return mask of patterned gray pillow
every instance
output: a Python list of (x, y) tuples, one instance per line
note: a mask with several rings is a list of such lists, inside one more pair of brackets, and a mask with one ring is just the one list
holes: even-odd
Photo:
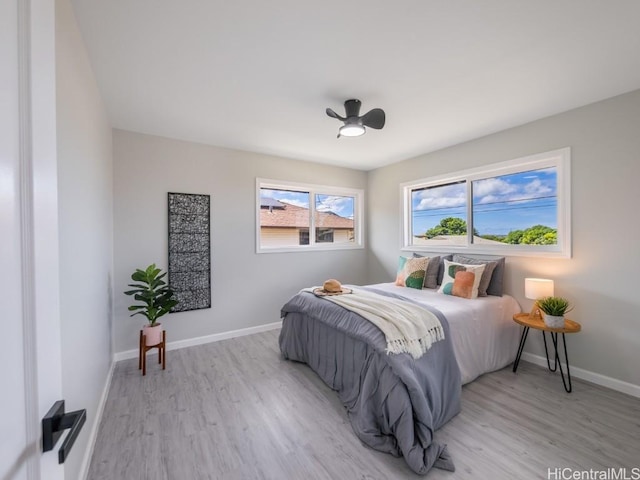
[[(424, 280), (423, 288), (435, 289), (438, 285), (437, 281), (440, 262), (440, 256), (433, 256), (429, 257), (429, 261), (426, 272)], [(414, 258), (419, 258), (425, 256), (414, 253)]]

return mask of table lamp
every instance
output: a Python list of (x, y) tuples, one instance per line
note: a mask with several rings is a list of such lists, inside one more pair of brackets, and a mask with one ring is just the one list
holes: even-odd
[(541, 318), (541, 313), (538, 305), (537, 300), (544, 297), (553, 296), (554, 292), (554, 284), (553, 280), (536, 278), (525, 278), (525, 298), (535, 300), (535, 302), (530, 313), (530, 317), (535, 318)]

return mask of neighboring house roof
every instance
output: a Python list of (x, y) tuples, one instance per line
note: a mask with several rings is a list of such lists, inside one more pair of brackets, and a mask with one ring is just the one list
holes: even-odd
[[(309, 210), (306, 208), (271, 199), (263, 198), (261, 200), (260, 223), (261, 227), (302, 228), (309, 228)], [(354, 229), (354, 224), (353, 219), (342, 217), (332, 212), (316, 212), (315, 221), (316, 227), (342, 229)]]

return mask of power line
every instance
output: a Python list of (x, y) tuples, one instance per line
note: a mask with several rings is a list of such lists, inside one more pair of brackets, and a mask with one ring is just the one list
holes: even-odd
[(503, 200), (492, 202), (486, 202), (479, 205), (486, 205), (507, 203), (517, 203), (525, 201), (544, 199), (555, 198), (558, 196), (556, 195), (547, 195), (549, 196), (529, 197), (511, 200)]
[(495, 212), (499, 211), (518, 210), (534, 209), (541, 208), (545, 208), (554, 207), (557, 205), (555, 204), (547, 204), (545, 205), (532, 206), (522, 207), (517, 207), (517, 208), (513, 206), (511, 207), (491, 209), (481, 210), (474, 210), (474, 214), (481, 213)]
[[(542, 209), (556, 206), (556, 203), (549, 203), (551, 204), (524, 206), (512, 206), (503, 208), (485, 209), (474, 209), (473, 214), (504, 211), (522, 210), (535, 209)], [(430, 213), (436, 210), (450, 210), (451, 215), (466, 215), (466, 209), (443, 208), (441, 209), (437, 209), (413, 211), (413, 217), (431, 217), (447, 215), (441, 211), (438, 213)]]
[[(502, 200), (491, 202), (487, 202), (478, 205), (486, 206), (484, 205), (503, 204), (508, 204), (519, 203), (536, 200), (542, 200), (552, 198), (557, 198), (557, 195), (547, 195), (549, 196), (528, 197), (511, 200)], [(445, 210), (449, 209), (466, 208), (466, 199), (464, 204), (459, 206), (450, 206), (438, 207), (430, 208), (422, 210), (413, 210), (415, 215), (415, 212), (431, 211), (438, 210)]]

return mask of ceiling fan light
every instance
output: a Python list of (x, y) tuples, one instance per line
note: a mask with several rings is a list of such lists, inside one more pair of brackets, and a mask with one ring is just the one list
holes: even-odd
[(365, 127), (361, 125), (355, 124), (347, 124), (340, 127), (339, 132), (341, 136), (354, 137), (363, 135), (365, 132)]

